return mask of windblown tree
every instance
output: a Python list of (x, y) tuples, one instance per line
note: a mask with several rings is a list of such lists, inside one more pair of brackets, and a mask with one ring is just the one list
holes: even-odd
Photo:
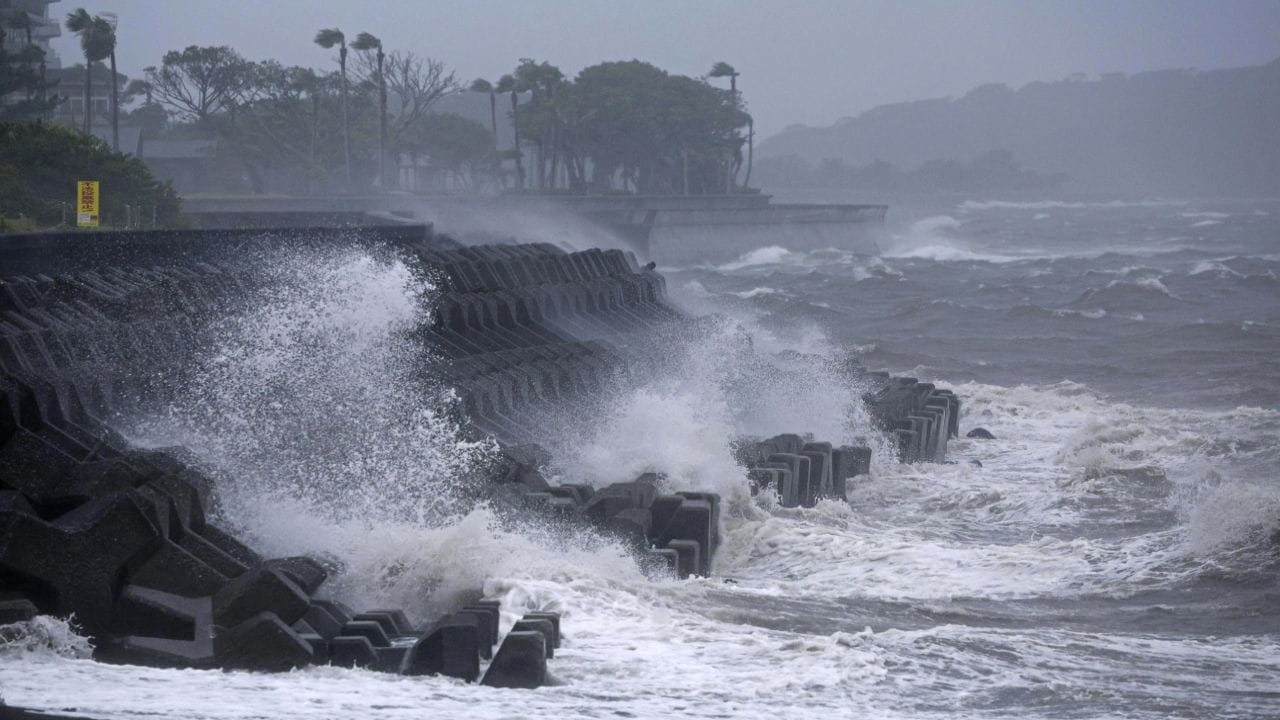
[[(91, 132), (92, 108), (93, 64), (109, 57), (114, 51), (114, 32), (108, 22), (100, 17), (92, 16), (82, 7), (68, 14), (64, 24), (68, 31), (78, 35), (82, 52), (85, 58), (86, 75), (85, 79), (84, 100), (85, 109), (83, 131), (87, 134)], [(111, 82), (116, 83), (113, 75)]]
[(732, 65), (722, 61), (715, 63), (707, 77), (718, 78), (726, 77), (730, 78), (730, 91), (737, 97), (736, 79), (739, 75)]
[(254, 65), (228, 46), (208, 47), (190, 46), (181, 51), (170, 51), (164, 55), (160, 67), (151, 66), (144, 70), (146, 80), (155, 99), (184, 119), (204, 122), (237, 106), (250, 96), (255, 80)]
[(351, 47), (359, 52), (369, 53), (373, 51), (375, 66), (374, 79), (378, 88), (379, 104), (379, 131), (378, 174), (374, 185), (381, 188), (386, 181), (385, 163), (386, 159), (388, 139), (387, 116), (387, 84), (384, 70), (385, 56), (382, 43), (380, 39), (366, 32), (361, 32)]
[[(181, 121), (189, 123), (197, 134), (214, 134), (242, 164), (254, 192), (266, 192), (270, 172), (296, 167), (313, 180), (328, 174), (317, 169), (326, 164), (318, 158), (314, 146), (319, 145), (320, 98), (326, 91), (336, 96), (336, 82), (331, 87), (320, 80), (314, 71), (284, 67), (276, 63), (250, 63), (229, 47), (193, 47), (166, 53), (160, 66), (145, 69), (147, 89), (157, 105), (167, 108)], [(322, 140), (328, 145), (336, 145), (340, 136)]]
[(486, 79), (475, 79), (468, 88), (473, 92), (484, 93), (489, 95), (491, 114), (491, 131), (493, 138), (493, 146), (496, 151), (498, 144), (498, 135), (496, 119), (497, 115), (496, 110), (496, 92), (495, 85)]
[(112, 149), (118, 151), (119, 147), (119, 88), (116, 58), (117, 35), (116, 30), (116, 18), (115, 14), (109, 14), (107, 18), (100, 18), (101, 22), (105, 24), (105, 30), (108, 34), (107, 39), (110, 49), (109, 55), (110, 65), (110, 101), (112, 136)]
[(734, 157), (740, 155), (744, 140), (738, 129), (746, 124), (746, 116), (731, 91), (717, 89), (702, 81), (670, 74), (645, 62), (633, 61), (604, 63), (584, 69), (565, 92), (564, 105), (573, 125), (572, 140), (576, 152), (590, 159), (593, 185), (598, 189), (609, 188), (615, 178), (640, 193), (720, 193)]
[(510, 97), (512, 122), (515, 129), (513, 136), (514, 148), (513, 153), (516, 165), (518, 187), (521, 191), (525, 188), (526, 174), (524, 166), (520, 140), (521, 134), (519, 130), (520, 118), (518, 103), (519, 94), (527, 89), (521, 80), (517, 79), (513, 74), (506, 74), (501, 77), (495, 87), (495, 93), (509, 93)]
[[(393, 153), (405, 151), (406, 133), (431, 111), (434, 105), (442, 98), (460, 89), (455, 73), (438, 60), (418, 56), (414, 53), (394, 50), (386, 54), (383, 67), (388, 96), (388, 149)], [(375, 85), (377, 74), (376, 56), (368, 52), (356, 54), (354, 73), (362, 84)]]
[(134, 79), (127, 84), (124, 90), (124, 97), (123, 101), (126, 106), (141, 98), (142, 102), (135, 110), (125, 112), (126, 121), (131, 122), (140, 127), (143, 138), (154, 138), (163, 133), (169, 123), (168, 113), (154, 98), (154, 86), (147, 79)]
[[(733, 66), (725, 62), (721, 61), (714, 64), (707, 77), (718, 78), (728, 77), (730, 81), (730, 90), (736, 103), (741, 107), (741, 99), (736, 86), (736, 79), (740, 75)], [(750, 115), (746, 115), (748, 132), (747, 140), (748, 150), (746, 179), (744, 185), (749, 186), (753, 156), (753, 147), (754, 137), (753, 120)], [(732, 177), (736, 178), (739, 167), (741, 163), (739, 158), (732, 172)]]
[(516, 125), (517, 132), (532, 141), (536, 150), (537, 188), (544, 189), (551, 187), (557, 175), (560, 157), (559, 146), (560, 128), (562, 124), (557, 105), (557, 94), (564, 84), (564, 76), (560, 69), (544, 61), (539, 63), (527, 58), (521, 60), (513, 75), (516, 86), (530, 92), (530, 100)]
[(348, 96), (349, 92), (347, 70), (348, 49), (344, 34), (337, 28), (319, 30), (314, 39), (315, 43), (325, 49), (339, 48), (339, 61), (341, 80), (341, 101), (343, 136), (344, 158), (348, 191), (352, 182), (350, 142), (350, 130), (348, 108)]

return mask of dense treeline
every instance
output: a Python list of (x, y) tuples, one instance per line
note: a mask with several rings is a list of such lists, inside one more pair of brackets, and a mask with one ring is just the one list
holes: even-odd
[[(316, 41), (339, 49), (339, 72), (329, 73), (267, 61), (250, 62), (228, 47), (190, 47), (165, 54), (161, 66), (146, 69), (146, 80), (131, 89), (147, 97), (137, 114), (171, 117), (165, 132), (176, 137), (213, 133), (242, 164), (254, 192), (362, 191), (392, 182), (387, 168), (408, 159), (429, 158), (433, 166), (450, 174), (454, 187), (584, 191), (634, 191), (644, 193), (722, 193), (739, 189), (749, 117), (736, 90), (716, 88), (704, 80), (673, 75), (641, 61), (611, 62), (588, 67), (571, 80), (550, 63), (523, 59), (515, 70), (495, 83), (476, 81), (470, 89), (490, 94), (492, 115), (489, 127), (465, 118), (432, 112), (439, 100), (462, 89), (454, 74), (438, 61), (399, 51), (384, 53), (376, 38), (348, 45), (337, 29), (319, 33)], [(497, 113), (511, 117), (516, 130), (515, 148), (499, 151)]]
[[(119, 122), (141, 128), (143, 140), (216, 140), (213, 157), (203, 157), (193, 144), (178, 152), (183, 162), (201, 163), (201, 185), (217, 190), (302, 194), (361, 193), (402, 186), (407, 171), (410, 189), (418, 189), (423, 173), (439, 188), (457, 190), (698, 194), (742, 191), (751, 183), (751, 121), (737, 87), (738, 73), (726, 63), (716, 63), (706, 79), (674, 75), (639, 60), (600, 63), (569, 77), (551, 63), (525, 59), (495, 83), (478, 80), (469, 89), (489, 95), (489, 124), (435, 111), (441, 100), (463, 90), (455, 74), (440, 61), (400, 50), (386, 51), (379, 37), (363, 32), (350, 39), (340, 28), (321, 29), (313, 43), (336, 53), (334, 68), (326, 70), (246, 59), (230, 46), (193, 46), (169, 52), (121, 91), (114, 79), (117, 35), (113, 15), (95, 16), (80, 8), (67, 15), (65, 28), (78, 36), (84, 57), (84, 114), (76, 123), (85, 134), (92, 133), (95, 77), (109, 85), (112, 147), (119, 147)], [(64, 98), (52, 93), (36, 68), (42, 52), (29, 40), (22, 54), (0, 54), (0, 111), (14, 118), (43, 118)], [(511, 148), (499, 142), (499, 112), (515, 130)], [(707, 78), (728, 78), (730, 88), (715, 87)], [(23, 12), (11, 22), (32, 22)]]

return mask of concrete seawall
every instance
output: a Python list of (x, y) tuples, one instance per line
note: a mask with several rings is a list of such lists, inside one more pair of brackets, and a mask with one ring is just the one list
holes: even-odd
[(514, 195), (485, 198), (458, 196), (389, 195), (368, 197), (308, 198), (255, 196), (233, 197), (192, 197), (184, 200), (184, 212), (201, 228), (266, 227), (305, 224), (369, 225), (388, 222), (431, 222), (457, 233), (500, 236), (517, 230), (522, 238), (557, 243), (568, 239), (580, 246), (619, 247), (633, 251), (643, 260), (668, 265), (731, 260), (756, 248), (775, 245), (798, 251), (832, 248), (867, 254), (876, 252), (887, 207), (883, 205), (825, 204), (772, 204), (770, 196), (757, 194), (710, 196), (556, 196)]

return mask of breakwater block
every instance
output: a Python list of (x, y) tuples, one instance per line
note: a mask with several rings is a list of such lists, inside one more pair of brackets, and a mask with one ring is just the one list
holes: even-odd
[(551, 642), (552, 648), (559, 648), (561, 645), (561, 637), (560, 633), (561, 623), (561, 618), (558, 613), (550, 612), (531, 612), (525, 614), (521, 620), (544, 620), (550, 623), (550, 627), (552, 632)]
[(454, 615), (470, 615), (476, 618), (478, 626), (478, 639), (480, 656), (485, 659), (492, 659), (493, 647), (497, 644), (499, 636), (500, 612), (500, 603), (494, 602), (483, 602), (466, 605)]
[(542, 632), (530, 631), (518, 631), (508, 633), (485, 674), (481, 684), (492, 687), (513, 688), (537, 688), (545, 683), (547, 670), (547, 658), (546, 637)]
[[(440, 269), (444, 292), (438, 313), (420, 334), (441, 378), (459, 388), (465, 408), (478, 408), (471, 425), (491, 424), (504, 449), (494, 482), (546, 495), (542, 505), (582, 523), (595, 492), (588, 485), (551, 488), (542, 472), (550, 457), (534, 443), (541, 410), (597, 394), (626, 356), (603, 338), (621, 338), (682, 321), (685, 316), (666, 305), (664, 281), (619, 251), (565, 252), (549, 244), (469, 249), (422, 234), (368, 228), (358, 234), (309, 229), (305, 232), (128, 233), (4, 239), (5, 272), (27, 273), (0, 278), (0, 518), (0, 620), (16, 621), (42, 613), (74, 618), (103, 660), (180, 667), (280, 670), (318, 662), (396, 672), (436, 665), (442, 672), (476, 680), (480, 657), (492, 657), (499, 638), (499, 605), (484, 600), (419, 632), (399, 609), (357, 611), (319, 596), (332, 569), (312, 557), (266, 558), (216, 523), (214, 484), (189, 464), (182, 449), (142, 450), (132, 447), (110, 427), (117, 410), (173, 400), (174, 383), (191, 366), (198, 333), (262, 282), (261, 271), (244, 259), (259, 250), (341, 243), (389, 246), (419, 267)], [(599, 520), (642, 545), (653, 531), (643, 491)], [(559, 642), (559, 618), (530, 616), (523, 624), (541, 635), (551, 653)], [(111, 372), (116, 361), (145, 363), (145, 372)]]
[[(768, 491), (775, 492), (782, 507), (812, 507), (824, 497), (847, 499), (850, 484), (856, 477), (869, 475), (872, 454), (870, 448), (862, 446), (848, 446), (834, 447), (828, 442), (806, 441), (798, 435), (786, 434), (756, 442), (740, 441), (736, 449), (736, 458), (747, 467), (749, 476), (764, 478), (762, 482), (752, 483), (753, 494)], [(797, 448), (799, 452), (777, 452)]]
[[(664, 278), (617, 249), (568, 252), (548, 244), (461, 247), (417, 230), (365, 229), (358, 236), (309, 228), (305, 231), (69, 235), (7, 242), (0, 299), (0, 599), (64, 617), (73, 614), (105, 659), (186, 667), (279, 669), (323, 661), (391, 672), (437, 666), (474, 680), (473, 661), (494, 657), (493, 683), (540, 641), (532, 671), (509, 673), (511, 683), (542, 682), (546, 658), (560, 642), (558, 621), (526, 615), (519, 630), (501, 639), (496, 603), (469, 606), (419, 631), (396, 609), (357, 611), (320, 597), (332, 568), (312, 558), (266, 558), (219, 524), (213, 483), (189, 464), (181, 450), (140, 451), (118, 436), (109, 420), (120, 410), (172, 402), (176, 384), (198, 359), (201, 333), (264, 281), (253, 252), (319, 244), (386, 245), (438, 286), (430, 316), (413, 334), (424, 355), (422, 371), (456, 390), (469, 434), (497, 438), (502, 448), (488, 488), (512, 501), (513, 510), (591, 526), (633, 548), (637, 557), (682, 577), (710, 574), (720, 541), (719, 496), (676, 491), (665, 478), (645, 476), (597, 490), (588, 485), (552, 485), (545, 470), (551, 459), (543, 448), (559, 414), (600, 396), (619, 378), (638, 378), (635, 348), (651, 346), (660, 333), (693, 327), (690, 318), (667, 303)], [(754, 491), (776, 492), (785, 507), (812, 506), (824, 497), (845, 497), (852, 479), (869, 472), (869, 452), (786, 433), (748, 447)], [(904, 462), (941, 461), (958, 428), (959, 402), (952, 393), (914, 379), (862, 372), (868, 408), (879, 429), (896, 435)], [(145, 372), (107, 372), (115, 360), (145, 364)]]
[(456, 613), (437, 622), (429, 632), (415, 643), (406, 655), (402, 672), (408, 675), (420, 675), (441, 674), (472, 682), (480, 675), (481, 617), (472, 613)]
[(523, 632), (528, 631), (537, 632), (544, 635), (547, 660), (554, 658), (555, 641), (557, 636), (553, 622), (549, 619), (541, 618), (531, 618), (527, 614), (513, 625), (512, 632)]
[(14, 600), (0, 600), (0, 625), (10, 624), (32, 620), (39, 612), (35, 605), (26, 599), (18, 599)]

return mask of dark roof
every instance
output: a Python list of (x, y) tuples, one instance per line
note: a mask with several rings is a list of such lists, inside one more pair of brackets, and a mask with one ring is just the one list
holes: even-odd
[[(119, 150), (124, 153), (137, 156), (141, 140), (141, 127), (120, 125), (119, 130)], [(111, 125), (102, 123), (99, 117), (91, 128), (91, 133), (110, 147), (112, 140)]]
[(204, 159), (213, 155), (217, 145), (217, 141), (213, 139), (171, 140), (148, 140), (143, 141), (142, 154), (143, 159)]

